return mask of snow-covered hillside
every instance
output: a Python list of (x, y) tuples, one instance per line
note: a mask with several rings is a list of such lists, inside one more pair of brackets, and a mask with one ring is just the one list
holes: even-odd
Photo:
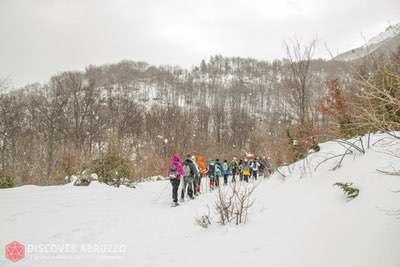
[(362, 46), (343, 53), (335, 57), (334, 60), (341, 61), (350, 61), (360, 59), (367, 56), (375, 53), (380, 54), (389, 54), (392, 52), (396, 52), (400, 44), (400, 23), (393, 25), (386, 28), (386, 30), (371, 38)]
[(400, 34), (400, 23), (393, 25), (387, 27), (385, 31), (370, 39), (366, 44), (366, 46), (368, 46), (374, 44), (379, 43), (386, 40), (390, 38), (392, 38), (399, 34)]
[[(288, 167), (283, 167), (270, 178), (259, 181), (254, 197), (255, 201), (247, 224), (238, 226), (233, 225), (223, 226), (217, 224), (215, 215), (213, 223), (208, 229), (203, 229), (194, 223), (194, 218), (207, 213), (207, 206), (214, 207), (215, 192), (206, 192), (195, 200), (187, 201), (175, 209), (170, 207), (170, 185), (168, 181), (143, 182), (134, 189), (109, 187), (94, 183), (87, 187), (77, 187), (70, 185), (46, 187), (26, 186), (0, 191), (0, 244), (1, 248), (14, 239), (26, 245), (26, 257), (14, 264), (1, 256), (0, 266), (152, 266), (233, 266), (338, 267), (373, 267), (377, 266), (400, 267), (400, 220), (399, 216), (400, 202), (400, 177), (382, 174), (376, 170), (391, 171), (400, 169), (400, 161), (390, 153), (400, 154), (400, 144), (385, 134), (373, 135), (370, 141), (371, 147), (364, 155), (358, 152), (348, 155), (339, 169), (331, 170), (340, 158), (329, 160), (317, 167), (318, 163), (335, 154), (344, 153), (345, 147), (335, 142), (329, 142), (321, 145), (321, 151), (311, 155), (306, 159)], [(52, 244), (58, 245), (71, 244), (78, 247), (111, 244), (119, 247), (112, 253), (98, 253), (85, 250), (74, 253), (39, 251), (41, 245)], [(340, 188), (331, 186), (336, 182), (352, 182), (360, 191), (359, 197), (347, 202)], [(367, 148), (367, 137), (363, 137), (364, 144)]]

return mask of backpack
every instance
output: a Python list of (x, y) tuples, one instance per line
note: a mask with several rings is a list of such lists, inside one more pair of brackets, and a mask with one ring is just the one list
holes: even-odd
[(243, 167), (243, 171), (242, 172), (244, 176), (250, 176), (250, 169), (248, 165), (247, 165)]
[(233, 160), (231, 163), (231, 167), (234, 169), (238, 169), (239, 165), (237, 161)]
[(257, 162), (253, 162), (252, 167), (253, 170), (256, 171), (258, 170), (258, 163)]
[(169, 173), (169, 177), (170, 179), (174, 179), (177, 178), (178, 174), (178, 167), (176, 163), (174, 163), (170, 168)]
[(189, 165), (190, 164), (184, 164), (184, 167), (185, 177), (190, 177), (191, 175), (191, 169)]
[(193, 169), (192, 167), (193, 171), (193, 175), (195, 175), (199, 173), (199, 167), (197, 163), (193, 160), (191, 160), (191, 162)]
[(216, 163), (215, 166), (215, 173), (217, 176), (221, 176), (223, 173), (223, 168), (221, 164), (220, 163)]
[(208, 172), (211, 174), (214, 174), (215, 172), (215, 167), (216, 167), (214, 163), (210, 163)]
[(223, 167), (224, 172), (228, 172), (229, 166), (227, 162), (224, 162)]

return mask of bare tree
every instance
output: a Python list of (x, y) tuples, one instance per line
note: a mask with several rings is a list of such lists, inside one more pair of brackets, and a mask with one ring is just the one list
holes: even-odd
[(287, 48), (289, 60), (269, 62), (246, 58), (215, 56), (191, 71), (174, 66), (152, 66), (146, 63), (129, 61), (100, 66), (90, 66), (83, 72), (65, 72), (55, 76), (44, 86), (27, 86), (17, 93), (5, 92), (0, 109), (4, 115), (0, 119), (1, 150), (2, 164), (7, 168), (13, 165), (17, 175), (21, 175), (30, 179), (45, 178), (37, 183), (54, 183), (56, 178), (82, 171), (112, 151), (134, 169), (135, 177), (154, 175), (164, 171), (164, 166), (173, 152), (203, 154), (206, 158), (242, 156), (246, 151), (273, 157), (274, 167), (290, 159), (286, 132), (303, 123), (318, 124), (320, 119), (314, 107), (320, 97), (325, 75), (336, 75), (335, 68), (327, 68), (333, 64), (322, 61), (311, 61), (313, 45), (303, 47), (298, 43)]
[(315, 41), (312, 41), (309, 45), (303, 46), (299, 41), (295, 41), (291, 46), (286, 43), (286, 52), (288, 59), (288, 63), (289, 75), (286, 84), (289, 94), (289, 99), (295, 110), (300, 124), (304, 124), (309, 118), (309, 108), (311, 95), (310, 80), (310, 67), (315, 47)]
[(22, 123), (24, 116), (24, 108), (23, 104), (18, 100), (16, 96), (6, 95), (0, 95), (0, 157), (1, 161), (0, 166), (1, 170), (14, 172), (16, 168), (17, 141), (20, 133), (22, 129)]
[(55, 160), (55, 152), (57, 148), (57, 141), (60, 141), (62, 137), (62, 133), (66, 127), (66, 120), (64, 110), (69, 100), (68, 92), (60, 85), (58, 80), (56, 78), (51, 80), (50, 85), (42, 90), (31, 96), (31, 102), (28, 108), (32, 120), (37, 122), (35, 131), (41, 136), (46, 145), (46, 160), (47, 164), (45, 173), (47, 178), (48, 183), (53, 171)]

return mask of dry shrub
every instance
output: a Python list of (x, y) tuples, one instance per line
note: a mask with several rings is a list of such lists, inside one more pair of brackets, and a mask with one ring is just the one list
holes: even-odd
[(131, 162), (122, 156), (115, 152), (110, 152), (103, 157), (97, 160), (94, 160), (92, 164), (92, 172), (97, 173), (99, 181), (107, 184), (112, 185), (119, 186), (124, 183), (125, 180), (131, 180)]
[(328, 95), (324, 98), (322, 100), (320, 104), (320, 111), (331, 119), (335, 126), (329, 128), (329, 132), (335, 136), (342, 137), (351, 137), (355, 135), (354, 128), (352, 123), (353, 119), (350, 113), (347, 101), (343, 93), (343, 89), (338, 79), (334, 80), (329, 80), (325, 81), (325, 85), (328, 91)]
[(255, 184), (233, 183), (230, 187), (226, 189), (218, 189), (217, 199), (215, 205), (215, 210), (218, 215), (220, 224), (225, 225), (229, 223), (233, 222), (237, 225), (246, 223), (248, 219), (248, 212), (255, 201), (250, 198), (256, 188)]
[(0, 172), (0, 188), (10, 188), (15, 186), (15, 177), (12, 176), (5, 172), (1, 171)]
[(308, 154), (312, 151), (319, 152), (320, 148), (317, 141), (317, 137), (321, 131), (317, 128), (313, 127), (311, 123), (306, 123), (302, 125), (296, 125), (291, 128), (287, 130), (288, 146), (288, 163), (292, 163), (302, 159), (306, 158)]
[(359, 96), (363, 101), (359, 108), (361, 111), (359, 117), (359, 127), (368, 129), (370, 131), (382, 131), (386, 132), (391, 131), (398, 131), (400, 128), (400, 74), (395, 72), (384, 66), (382, 66), (371, 78), (362, 80), (360, 83), (362, 89)]

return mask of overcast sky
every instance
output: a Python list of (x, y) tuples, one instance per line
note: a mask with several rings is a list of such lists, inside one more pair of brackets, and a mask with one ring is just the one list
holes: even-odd
[(211, 0), (35, 0), (0, 0), (0, 77), (9, 77), (15, 87), (32, 82), (46, 82), (53, 74), (65, 70), (82, 70), (86, 65), (112, 63), (125, 59), (145, 61), (152, 64), (170, 64), (189, 67), (212, 55), (219, 54), (230, 56), (251, 57), (270, 60), (284, 57), (283, 42), (295, 38), (307, 42), (314, 38), (318, 38), (317, 57), (328, 57), (325, 44), (336, 54), (361, 45), (368, 39), (384, 30), (386, 26), (400, 22), (400, 0)]

